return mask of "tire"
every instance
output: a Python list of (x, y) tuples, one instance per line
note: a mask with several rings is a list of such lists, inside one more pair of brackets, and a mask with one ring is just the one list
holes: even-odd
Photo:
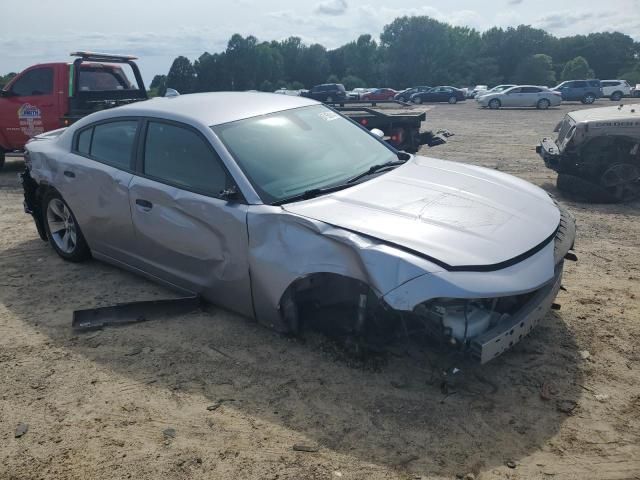
[(449, 96), (448, 103), (451, 104), (456, 104), (457, 102), (457, 98), (455, 96), (451, 96), (450, 98)]
[(412, 99), (413, 103), (418, 104), (422, 104), (422, 97), (418, 96), (417, 96)]
[(619, 101), (622, 99), (623, 95), (623, 93), (619, 91), (618, 91), (611, 93), (610, 100), (613, 101)]
[[(44, 197), (42, 210), (45, 229), (49, 242), (58, 255), (65, 260), (76, 262), (80, 262), (87, 259), (91, 256), (90, 250), (86, 242), (76, 219), (71, 210), (58, 192), (51, 190)], [(52, 232), (52, 228), (59, 228), (57, 229)]]
[(548, 99), (544, 98), (538, 101), (536, 107), (537, 105), (537, 109), (544, 110), (548, 109), (550, 106), (550, 102)]
[(582, 101), (583, 104), (593, 104), (596, 99), (595, 95), (591, 93), (587, 93), (583, 98)]
[(489, 108), (492, 109), (497, 109), (501, 108), (501, 103), (499, 99), (495, 99), (490, 100), (488, 104)]
[(617, 203), (618, 199), (601, 186), (590, 181), (577, 176), (566, 174), (558, 174), (556, 184), (558, 189), (569, 196), (574, 197), (595, 203)]

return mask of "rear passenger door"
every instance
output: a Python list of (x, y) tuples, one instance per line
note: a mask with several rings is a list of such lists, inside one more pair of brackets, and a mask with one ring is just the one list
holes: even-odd
[(235, 184), (209, 141), (196, 129), (185, 124), (149, 118), (144, 124), (138, 155), (137, 175), (132, 180), (129, 191), (130, 208), (136, 235), (135, 254), (146, 272), (180, 287), (201, 294), (211, 301), (250, 316), (252, 312), (247, 254), (248, 246), (246, 219), (247, 205), (240, 201), (232, 201), (221, 198), (221, 191)]
[(521, 92), (521, 99), (522, 101), (521, 106), (530, 107), (536, 106), (541, 96), (542, 89), (535, 87), (522, 87)]
[(134, 237), (129, 204), (128, 188), (133, 176), (135, 146), (140, 124), (140, 119), (128, 117), (99, 122), (88, 126), (76, 132), (73, 139), (72, 150), (60, 163), (55, 181), (55, 185), (71, 208), (92, 251), (126, 263), (130, 263)]

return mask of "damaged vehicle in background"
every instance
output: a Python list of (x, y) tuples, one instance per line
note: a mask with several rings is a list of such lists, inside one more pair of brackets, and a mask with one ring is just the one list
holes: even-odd
[(558, 189), (574, 196), (593, 202), (601, 203), (624, 202), (640, 198), (640, 104), (586, 109), (568, 113), (555, 129), (558, 134), (556, 139), (545, 137), (535, 149), (543, 159), (547, 167), (558, 172), (557, 183)]
[(324, 324), (364, 343), (419, 331), (486, 363), (519, 341), (547, 314), (560, 287), (565, 256), (570, 257), (575, 235), (574, 219), (544, 191), (524, 181), (497, 171), (399, 152), (367, 130), (320, 103), (299, 97), (231, 92), (160, 98), (94, 114), (66, 129), (35, 139), (28, 144), (27, 169), (23, 175), (26, 211), (32, 214), (41, 237), (64, 259), (74, 261), (95, 257), (225, 307), (281, 332), (298, 334), (311, 325)]

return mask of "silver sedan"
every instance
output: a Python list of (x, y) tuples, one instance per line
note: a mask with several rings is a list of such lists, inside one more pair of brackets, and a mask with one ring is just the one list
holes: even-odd
[(493, 170), (398, 152), (357, 124), (316, 101), (298, 97), (258, 93), (212, 93), (159, 98), (92, 114), (68, 128), (35, 138), (27, 146), (27, 170), (23, 175), (26, 211), (33, 215), (40, 234), (64, 260), (80, 261), (92, 256), (221, 305), (283, 332), (299, 332), (309, 315), (319, 310), (327, 313), (320, 317), (350, 334), (388, 338), (408, 322), (485, 363), (521, 339), (546, 315), (560, 287), (564, 257), (574, 243), (574, 220), (540, 189), (524, 181)]
[(481, 107), (488, 107), (492, 109), (497, 109), (505, 107), (517, 107), (522, 108), (530, 107), (544, 110), (554, 106), (559, 106), (562, 100), (560, 94), (552, 91), (545, 87), (529, 85), (521, 85), (512, 87), (500, 92), (490, 93), (477, 97), (476, 100)]

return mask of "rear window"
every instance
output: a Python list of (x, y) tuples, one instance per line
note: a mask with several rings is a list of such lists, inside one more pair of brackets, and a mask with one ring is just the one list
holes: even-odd
[(118, 67), (93, 67), (81, 66), (78, 82), (80, 91), (103, 91), (128, 90), (137, 88), (131, 84), (122, 70)]
[(119, 168), (127, 170), (131, 169), (131, 163), (134, 143), (138, 125), (138, 120), (124, 120), (98, 124), (79, 133), (77, 138), (76, 151), (82, 154), (89, 154), (90, 157), (103, 163)]

